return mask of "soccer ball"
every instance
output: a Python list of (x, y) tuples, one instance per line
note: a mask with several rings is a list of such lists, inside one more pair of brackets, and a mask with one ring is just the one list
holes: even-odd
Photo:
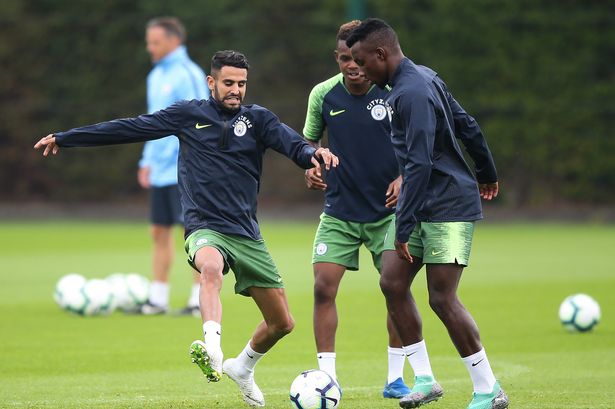
[(108, 315), (114, 311), (116, 307), (115, 299), (111, 287), (107, 281), (100, 279), (91, 279), (86, 282), (82, 289), (82, 292), (88, 302), (80, 313), (83, 315)]
[(111, 285), (112, 291), (116, 299), (117, 307), (123, 311), (128, 312), (134, 312), (138, 310), (140, 306), (144, 304), (148, 300), (150, 283), (146, 278), (135, 273), (126, 274), (118, 273), (114, 273), (107, 277), (106, 281)]
[(297, 409), (333, 409), (338, 407), (341, 397), (341, 391), (336, 381), (331, 378), (326, 372), (314, 369), (305, 371), (295, 378), (290, 388), (290, 395), (291, 407)]
[(97, 279), (87, 280), (82, 276), (78, 274), (70, 274), (61, 278), (56, 285), (54, 295), (54, 299), (59, 306), (63, 309), (70, 312), (81, 315), (106, 315), (111, 313), (115, 308), (114, 298), (110, 286), (106, 281)]
[(129, 304), (132, 305), (132, 301), (129, 294), (128, 289), (125, 278), (125, 274), (119, 273), (114, 273), (105, 278), (105, 280), (110, 286), (115, 299), (117, 309), (125, 310)]
[(133, 310), (137, 310), (140, 306), (146, 303), (149, 297), (150, 293), (150, 281), (146, 278), (136, 273), (128, 273), (126, 276), (126, 282), (130, 296), (134, 304)]
[(566, 329), (572, 332), (585, 332), (591, 330), (599, 322), (601, 314), (599, 304), (591, 297), (585, 294), (576, 294), (566, 298), (559, 307), (559, 316), (560, 320)]
[(53, 298), (59, 307), (65, 310), (78, 313), (85, 307), (86, 302), (84, 294), (81, 291), (87, 280), (81, 275), (72, 273), (64, 276), (60, 278), (55, 287), (54, 296)]

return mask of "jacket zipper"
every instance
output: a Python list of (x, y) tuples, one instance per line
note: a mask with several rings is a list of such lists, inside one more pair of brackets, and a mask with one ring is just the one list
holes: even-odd
[(219, 148), (224, 149), (227, 147), (228, 143), (228, 122), (226, 119), (224, 122), (222, 134), (221, 138), (219, 140)]

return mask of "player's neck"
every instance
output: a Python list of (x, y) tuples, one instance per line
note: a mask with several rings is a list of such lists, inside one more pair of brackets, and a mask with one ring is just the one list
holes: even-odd
[(366, 94), (369, 90), (371, 88), (372, 84), (368, 82), (363, 82), (365, 83), (357, 84), (350, 84), (346, 83), (344, 84), (346, 88), (351, 95), (361, 96)]
[(400, 50), (396, 53), (388, 57), (389, 62), (388, 67), (388, 82), (389, 84), (397, 70), (402, 61), (405, 57), (405, 56)]

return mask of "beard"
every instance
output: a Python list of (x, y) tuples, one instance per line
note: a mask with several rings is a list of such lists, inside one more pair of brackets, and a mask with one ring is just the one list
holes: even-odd
[(221, 97), (218, 89), (217, 86), (214, 86), (213, 95), (213, 97), (216, 102), (221, 109), (225, 112), (233, 114), (238, 112), (241, 108), (241, 104), (242, 100), (241, 95), (236, 95), (240, 102), (240, 104), (236, 106), (229, 106), (224, 103), (224, 99), (222, 98)]

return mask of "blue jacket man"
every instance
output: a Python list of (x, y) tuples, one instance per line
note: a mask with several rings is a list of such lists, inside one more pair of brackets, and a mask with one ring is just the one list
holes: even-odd
[[(146, 142), (139, 165), (138, 180), (140, 185), (150, 191), (150, 209), (151, 235), (154, 244), (152, 262), (153, 281), (148, 302), (142, 306), (140, 312), (144, 314), (158, 314), (166, 312), (169, 306), (169, 274), (174, 255), (173, 224), (183, 224), (183, 220), (179, 196), (177, 171), (178, 167), (179, 142), (175, 134), (164, 138)], [(148, 113), (153, 113), (167, 107), (180, 100), (207, 99), (209, 95), (204, 71), (189, 58), (184, 42), (186, 35), (183, 25), (175, 18), (162, 17), (151, 20), (147, 25), (146, 34), (147, 50), (150, 54), (154, 67), (147, 77), (147, 91)], [(199, 290), (198, 278), (195, 274), (190, 298), (182, 313), (198, 315), (199, 304), (198, 299)]]
[[(180, 100), (206, 99), (210, 96), (205, 81), (205, 74), (202, 69), (189, 58), (186, 47), (181, 45), (157, 62), (149, 74), (147, 80), (147, 93), (148, 113), (152, 113), (165, 108)], [(161, 187), (178, 184), (177, 167), (179, 148), (179, 142), (175, 136), (169, 136), (158, 140), (145, 142), (142, 157), (139, 163), (139, 168), (150, 167), (149, 180), (150, 186)]]

